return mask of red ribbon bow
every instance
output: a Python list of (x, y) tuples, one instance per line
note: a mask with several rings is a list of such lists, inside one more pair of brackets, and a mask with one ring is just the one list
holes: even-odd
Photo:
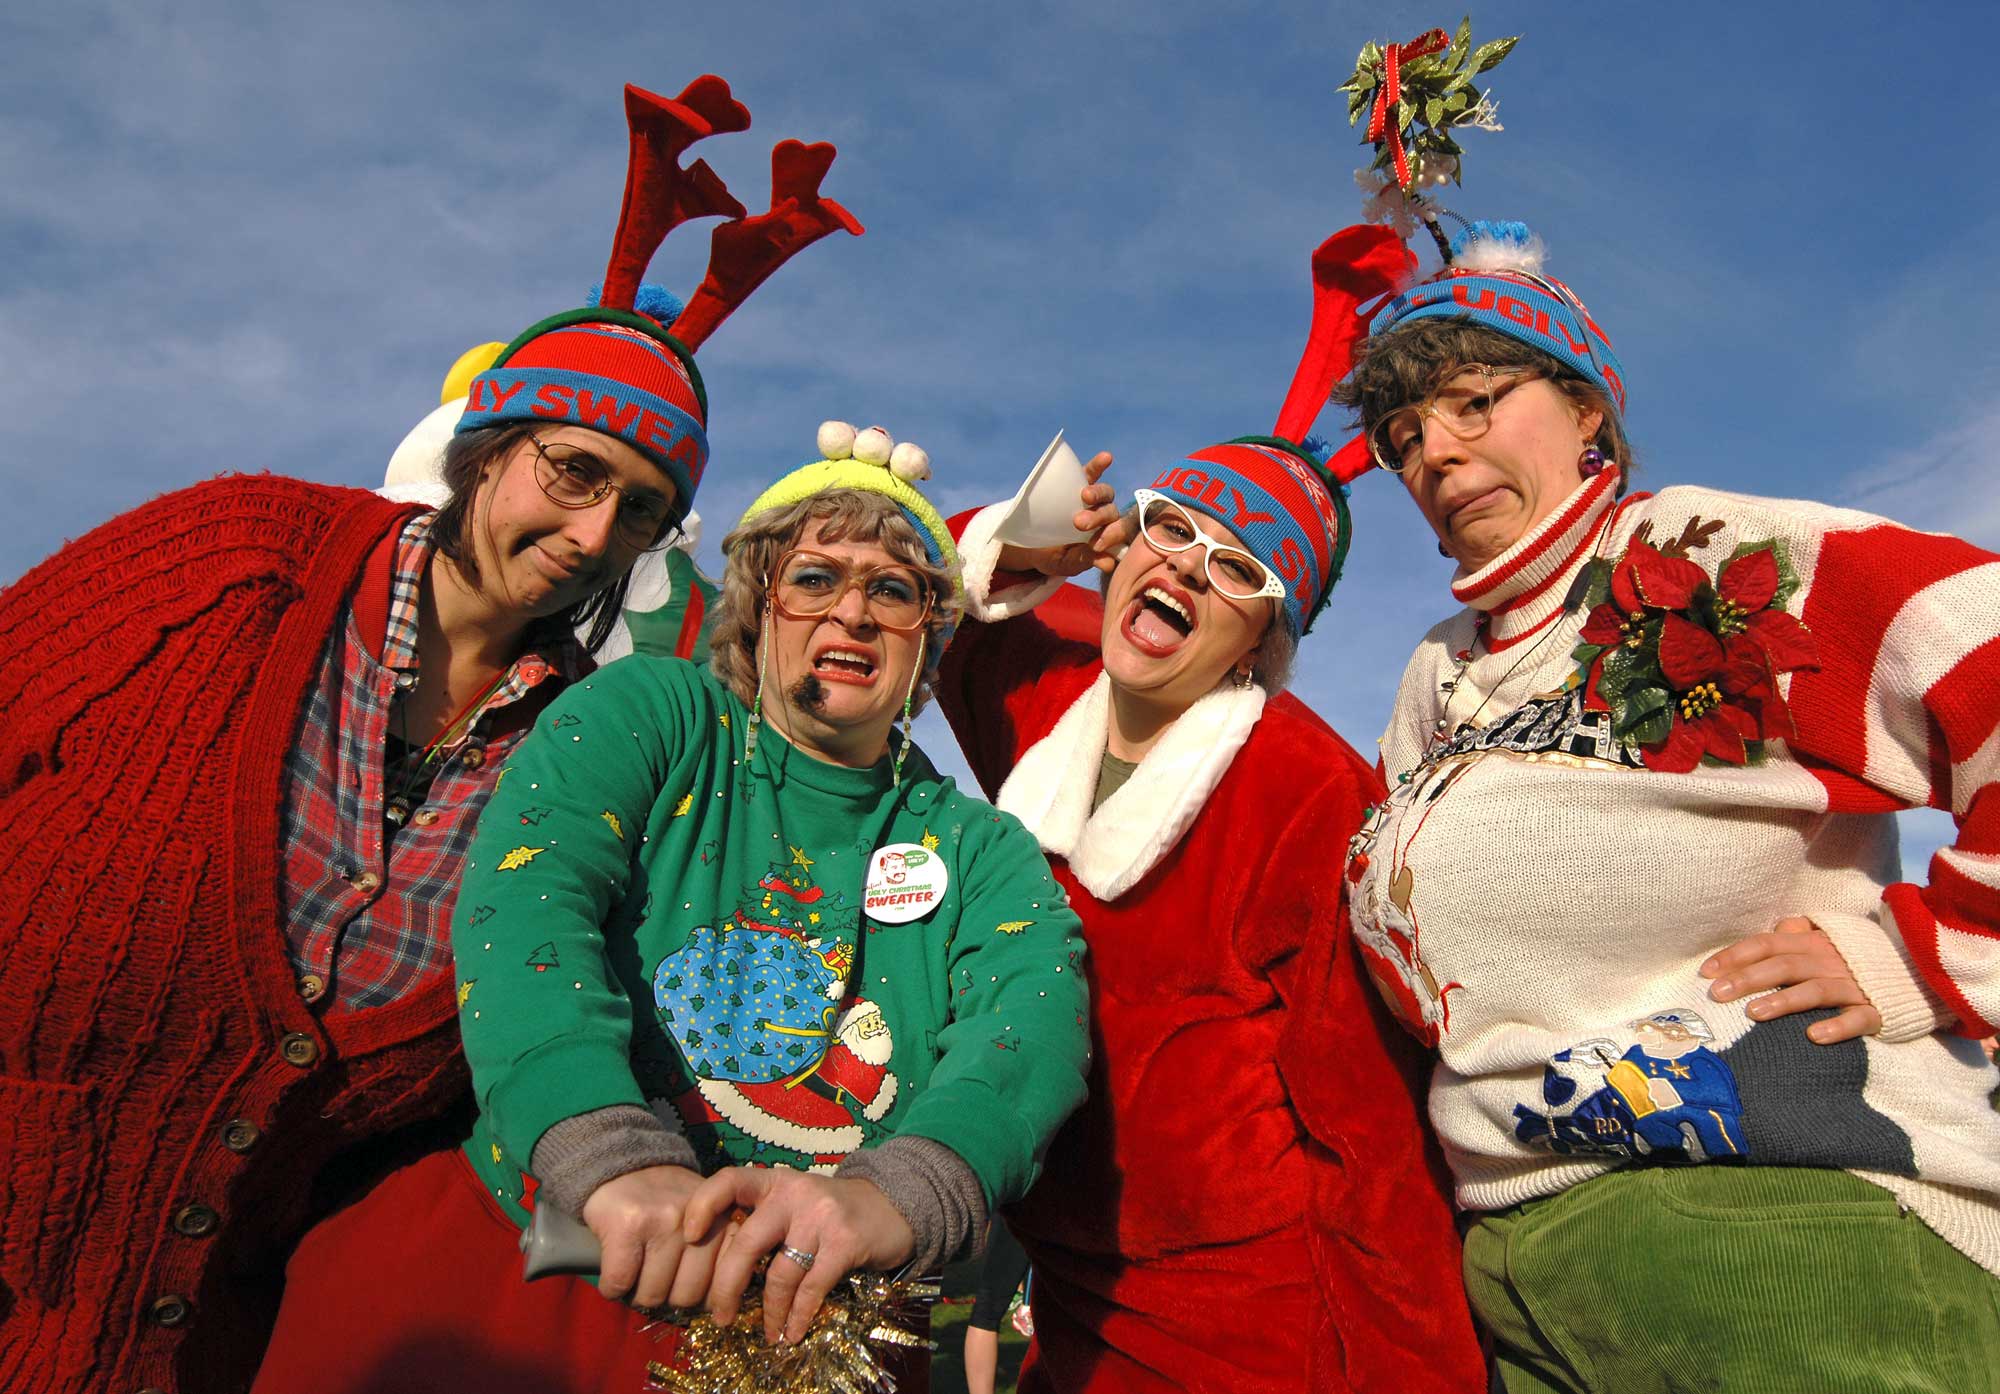
[(1383, 56), (1384, 76), (1377, 90), (1367, 134), (1369, 141), (1378, 143), (1386, 139), (1390, 145), (1395, 175), (1400, 188), (1407, 193), (1412, 177), (1407, 155), (1401, 139), (1399, 124), (1393, 120), (1393, 110), (1401, 99), (1401, 63), (1445, 51), (1452, 41), (1443, 28), (1429, 30), (1406, 44), (1388, 44)]

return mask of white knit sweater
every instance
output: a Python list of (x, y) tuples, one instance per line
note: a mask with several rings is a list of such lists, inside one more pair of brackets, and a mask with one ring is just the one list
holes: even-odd
[[(1843, 1167), (1883, 1186), (1974, 1261), (2000, 1274), (2000, 1117), (1988, 1103), (1997, 1079), (1979, 1044), (2000, 1013), (2000, 559), (1950, 537), (1912, 532), (1863, 513), (1679, 487), (1617, 503), (1606, 472), (1507, 553), (1452, 587), (1468, 608), (1430, 631), (1410, 661), (1381, 751), (1392, 795), (1355, 840), (1349, 868), (1357, 940), (1398, 1016), (1439, 1050), (1430, 1106), (1466, 1208), (1495, 1209), (1562, 1189), (1635, 1157)], [(1619, 559), (1642, 526), (1654, 545), (1690, 540), (1685, 556), (1714, 580), (1739, 548), (1778, 539), (1800, 584), (1782, 605), (1810, 629), (1821, 667), (1783, 677), (1797, 733), (1741, 768), (1707, 760), (1687, 774), (1648, 769), (1573, 686), (1587, 562)], [(1807, 915), (1833, 938), (1886, 1023), (1880, 1037), (1823, 1048), (1802, 1034), (1820, 1012), (1753, 1024), (1738, 1002), (1714, 1003), (1697, 968), (1709, 955), (1790, 915)], [(1958, 815), (1959, 839), (1934, 860), (1925, 886), (1901, 882), (1893, 811), (1929, 803)]]

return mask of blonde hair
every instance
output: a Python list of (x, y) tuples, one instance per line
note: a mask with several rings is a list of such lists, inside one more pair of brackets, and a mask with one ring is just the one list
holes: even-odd
[(770, 508), (744, 521), (722, 541), (726, 564), (717, 611), (710, 635), (711, 672), (746, 704), (753, 702), (757, 686), (757, 652), (767, 600), (767, 581), (782, 554), (799, 544), (810, 522), (818, 519), (822, 542), (878, 543), (897, 561), (920, 575), (932, 599), (920, 674), (913, 697), (913, 712), (927, 705), (946, 642), (959, 621), (963, 607), (955, 595), (955, 569), (931, 560), (917, 531), (894, 501), (882, 494), (851, 488), (829, 489), (793, 504)]

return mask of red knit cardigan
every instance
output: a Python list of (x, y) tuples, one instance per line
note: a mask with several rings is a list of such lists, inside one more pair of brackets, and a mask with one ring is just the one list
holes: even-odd
[[(1382, 789), (1373, 768), (1294, 697), (1275, 698), (1176, 847), (1134, 887), (1111, 903), (1097, 900), (1059, 856), (1050, 858), (1089, 943), (1094, 1055), (1089, 1098), (1051, 1146), (1040, 1181), (1007, 1218), (1035, 1264), (1036, 1347), (1020, 1388), (1064, 1394), (1166, 1394), (1169, 1390), (1280, 1394), (1468, 1394), (1485, 1389), (1484, 1364), (1465, 1299), (1442, 1160), (1424, 1125), (1421, 1056), (1389, 1020), (1356, 960), (1340, 878), (1346, 842)], [(989, 796), (1099, 676), (1097, 597), (1070, 585), (1032, 614), (990, 625), (968, 621), (946, 655), (937, 695), (969, 762)]]
[(365, 493), (266, 476), (225, 478), (160, 498), (71, 543), (0, 595), (0, 1023), (0, 1388), (15, 1393), (247, 1389), (269, 1331), (286, 1252), (313, 1215), (330, 1160), (354, 1143), (439, 1114), (466, 1089), (449, 974), (399, 1003), (319, 1021), (299, 997), (281, 923), (279, 824), (285, 758), (324, 645), (372, 550), (411, 510)]

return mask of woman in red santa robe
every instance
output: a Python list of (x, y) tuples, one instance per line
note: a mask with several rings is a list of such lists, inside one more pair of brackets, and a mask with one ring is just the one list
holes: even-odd
[[(1458, 1240), (1422, 1115), (1415, 1057), (1381, 1012), (1352, 951), (1339, 874), (1344, 845), (1382, 789), (1370, 765), (1282, 688), (1298, 641), (1325, 603), (1349, 543), (1349, 515), (1338, 480), (1300, 438), (1348, 363), (1355, 304), (1392, 287), (1409, 255), (1382, 229), (1348, 229), (1315, 253), (1315, 333), (1274, 434), (1210, 447), (1166, 464), (1122, 516), (1101, 477), (1111, 457), (1091, 461), (1074, 545), (1032, 548), (1009, 544), (1010, 505), (961, 519), (969, 619), (945, 664), (940, 700), (981, 782), (1040, 839), (1089, 937), (1095, 1058), (1088, 1102), (1053, 1143), (1041, 1182), (1008, 1216), (1035, 1265), (1037, 1345), (1019, 1387), (1024, 1391), (1213, 1391), (1230, 1394), (1484, 1389), (1483, 1365), (1461, 1289)], [(1104, 573), (1102, 609), (1060, 579), (1095, 567)]]

